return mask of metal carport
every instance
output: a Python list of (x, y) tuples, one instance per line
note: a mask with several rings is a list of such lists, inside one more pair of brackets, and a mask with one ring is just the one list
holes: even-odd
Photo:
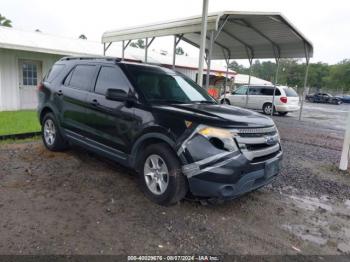
[[(247, 12), (225, 11), (221, 12), (208, 14), (207, 21), (207, 33), (205, 49), (208, 72), (210, 71), (210, 60), (225, 60), (228, 67), (230, 59), (248, 59), (251, 66), (253, 59), (275, 59), (277, 64), (276, 76), (274, 82), (276, 87), (278, 77), (279, 61), (282, 58), (306, 58), (306, 69), (304, 85), (304, 90), (306, 86), (309, 61), (313, 54), (313, 47), (311, 42), (294, 26), (280, 13), (271, 12)], [(169, 36), (174, 35), (173, 56), (173, 67), (175, 67), (175, 62), (176, 58), (175, 51), (176, 47), (181, 40), (186, 42), (196, 47), (200, 48), (200, 37), (201, 33), (202, 15), (192, 17), (129, 28), (108, 31), (103, 34), (102, 39), (105, 54), (112, 42), (122, 42), (122, 58), (124, 58), (124, 52), (131, 40), (138, 39), (145, 39), (146, 44), (145, 51), (145, 60), (147, 63), (147, 55), (148, 49), (156, 37)], [(301, 108), (299, 118), (301, 117), (303, 102), (303, 94), (301, 100)], [(199, 72), (200, 85), (203, 72)], [(247, 104), (249, 98), (248, 93), (246, 102)], [(274, 104), (274, 95), (271, 103)], [(208, 86), (208, 78), (205, 85)]]

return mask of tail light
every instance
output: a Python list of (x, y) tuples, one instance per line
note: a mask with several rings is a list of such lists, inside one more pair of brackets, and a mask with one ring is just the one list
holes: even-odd
[(283, 103), (287, 103), (288, 99), (287, 101), (287, 97), (280, 97), (280, 101)]
[(43, 91), (44, 87), (44, 85), (42, 82), (37, 85), (37, 90), (38, 92)]

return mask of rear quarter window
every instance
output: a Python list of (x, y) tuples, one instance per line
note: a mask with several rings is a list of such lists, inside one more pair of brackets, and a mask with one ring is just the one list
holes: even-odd
[(53, 65), (47, 74), (44, 80), (44, 81), (52, 83), (51, 82), (55, 79), (56, 79), (61, 72), (62, 72), (65, 67), (65, 65), (60, 64), (57, 64)]
[(296, 91), (292, 88), (285, 88), (284, 90), (286, 94), (287, 97), (298, 97), (298, 95)]

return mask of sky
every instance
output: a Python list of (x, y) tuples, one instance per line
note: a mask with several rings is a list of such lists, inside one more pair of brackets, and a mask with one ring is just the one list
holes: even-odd
[[(100, 0), (96, 1), (80, 0), (0, 0), (0, 14), (11, 20), (14, 28), (29, 31), (40, 30), (45, 33), (67, 37), (75, 38), (84, 33), (89, 40), (101, 42), (102, 32), (109, 30), (181, 18), (201, 14), (202, 10), (202, 0), (113, 0)], [(209, 12), (226, 11), (270, 11), (283, 13), (314, 45), (314, 56), (312, 62), (323, 62), (333, 64), (350, 57), (350, 0), (334, 0), (330, 1), (318, 0), (209, 0)], [(157, 50), (162, 49), (170, 51), (173, 38), (165, 37), (154, 41), (152, 48)], [(198, 56), (198, 50), (182, 42), (183, 49), (191, 56)]]

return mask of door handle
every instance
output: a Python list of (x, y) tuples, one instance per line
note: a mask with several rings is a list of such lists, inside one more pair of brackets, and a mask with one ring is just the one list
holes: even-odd
[(94, 106), (98, 106), (101, 104), (96, 100), (98, 99), (93, 99), (91, 102), (92, 105)]
[(57, 96), (62, 96), (63, 94), (62, 90), (58, 90), (56, 93)]

